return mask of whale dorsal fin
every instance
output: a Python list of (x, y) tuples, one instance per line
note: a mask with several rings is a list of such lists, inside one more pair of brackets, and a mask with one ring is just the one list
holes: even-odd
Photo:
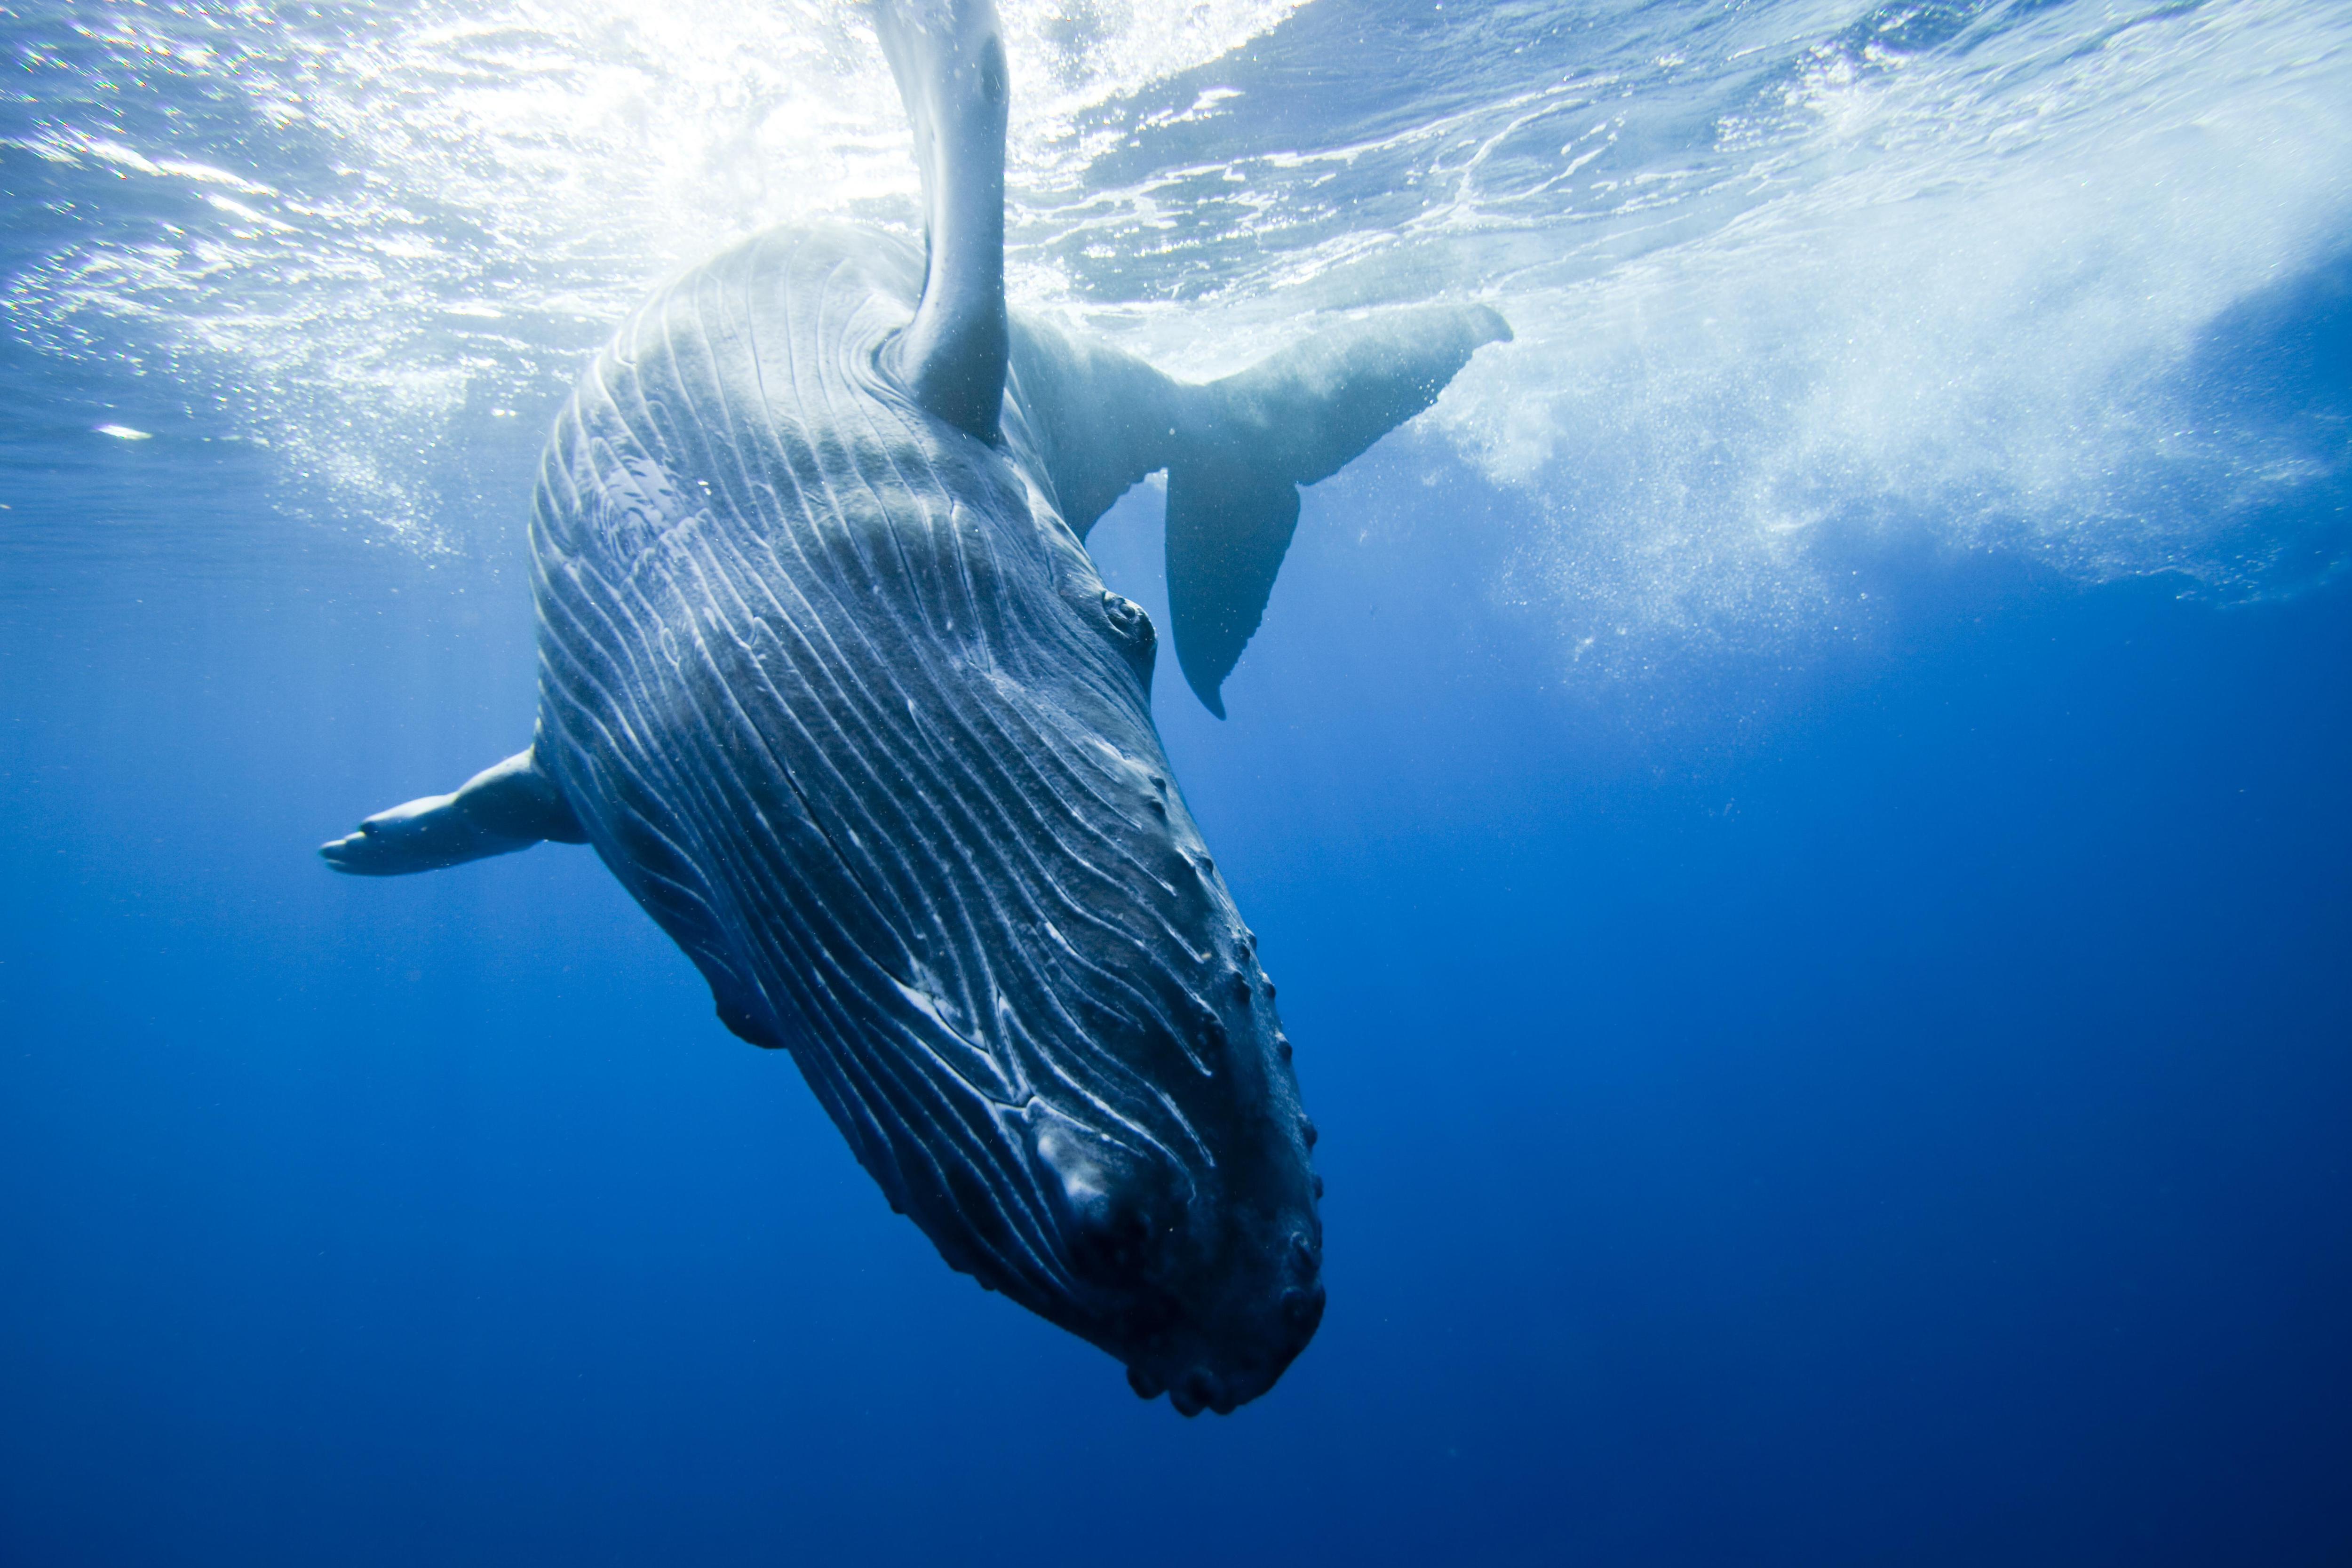
[(1009, 93), (1005, 58), (993, 0), (877, 0), (873, 8), (877, 32), (913, 128), (923, 195), (927, 247), (926, 276), (916, 315), (893, 345), (893, 370), (914, 401), (935, 416), (984, 441), (997, 439), (1008, 349), (1003, 279), (1003, 169)]

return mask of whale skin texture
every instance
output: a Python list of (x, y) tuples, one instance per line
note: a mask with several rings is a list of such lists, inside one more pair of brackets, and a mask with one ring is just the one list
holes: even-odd
[(923, 289), (922, 251), (889, 233), (830, 224), (763, 235), (669, 282), (632, 314), (583, 375), (543, 455), (530, 524), (541, 673), (536, 755), (605, 864), (698, 966), (729, 1027), (757, 1045), (787, 1050), (863, 1166), (955, 1268), (1119, 1357), (1139, 1394), (1222, 1412), (1265, 1391), (1311, 1337), (1324, 1308), (1313, 1136), (1256, 947), (1174, 783), (1150, 711), (1155, 632), (1141, 609), (1106, 589), (1057, 500), (1038, 407), (1072, 405), (1073, 388), (1023, 384), (1056, 373), (1051, 357), (1016, 358), (995, 443), (928, 415), (893, 379), (887, 352)]

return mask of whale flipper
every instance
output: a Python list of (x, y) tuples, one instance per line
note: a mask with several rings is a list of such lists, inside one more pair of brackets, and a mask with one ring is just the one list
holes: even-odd
[(998, 438), (1009, 336), (1003, 284), (1003, 165), (1009, 93), (1004, 51), (992, 0), (894, 0), (873, 8), (877, 31), (914, 129), (925, 212), (927, 258), (924, 284), (915, 317), (892, 345), (893, 369), (916, 405), (984, 442)]
[(333, 869), (354, 875), (392, 876), (432, 870), (522, 849), (542, 841), (584, 843), (587, 838), (554, 782), (537, 765), (531, 748), (481, 772), (454, 793), (416, 799), (366, 818), (352, 834), (321, 846), (319, 853)]

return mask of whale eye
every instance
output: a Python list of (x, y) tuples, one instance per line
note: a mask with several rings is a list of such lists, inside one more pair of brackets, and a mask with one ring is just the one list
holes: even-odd
[(1149, 616), (1139, 605), (1116, 593), (1105, 589), (1101, 602), (1108, 629), (1149, 692), (1155, 661), (1157, 633)]

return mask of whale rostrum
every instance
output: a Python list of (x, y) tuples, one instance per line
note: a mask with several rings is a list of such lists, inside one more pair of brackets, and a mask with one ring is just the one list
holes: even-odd
[(1005, 309), (1002, 188), (1008, 74), (989, 0), (884, 0), (875, 19), (917, 137), (926, 243), (851, 225), (816, 224), (763, 234), (667, 283), (628, 317), (582, 377), (543, 453), (530, 522), (541, 694), (531, 746), (456, 790), (383, 812), (320, 851), (341, 872), (398, 876), (553, 841), (586, 842), (700, 969), (728, 1028), (756, 1045), (787, 1050), (866, 1169), (950, 1265), (1120, 1358), (1138, 1394), (1223, 1413), (1265, 1391), (1313, 1335), (1324, 1307), (1319, 1178), (1271, 981), (1171, 773), (1150, 710), (1157, 636), (1141, 609), (1104, 587), (1082, 541), (1129, 486), (1164, 468), (1171, 630), (1186, 680), (1210, 709), (1259, 622), (1298, 515), (1297, 487), (1323, 479), (1433, 401), (1479, 345), (1509, 336), (1500, 317), (1478, 305), (1398, 310), (1323, 333), (1221, 382), (1185, 384), (1109, 346)]

